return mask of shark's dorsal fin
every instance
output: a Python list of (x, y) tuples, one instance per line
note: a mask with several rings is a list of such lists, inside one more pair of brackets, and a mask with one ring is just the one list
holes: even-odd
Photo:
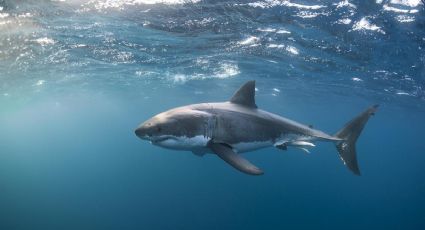
[(257, 108), (257, 106), (255, 103), (255, 81), (248, 81), (237, 90), (230, 100), (231, 104), (232, 103), (243, 105), (249, 107)]

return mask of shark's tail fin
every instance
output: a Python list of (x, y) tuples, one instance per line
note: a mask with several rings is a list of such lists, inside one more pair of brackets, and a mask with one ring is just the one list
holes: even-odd
[(379, 105), (372, 106), (350, 121), (340, 130), (334, 136), (344, 140), (337, 142), (336, 146), (339, 154), (342, 160), (347, 167), (356, 175), (360, 175), (360, 172), (357, 161), (355, 144), (359, 136), (368, 120), (370, 116), (374, 115)]

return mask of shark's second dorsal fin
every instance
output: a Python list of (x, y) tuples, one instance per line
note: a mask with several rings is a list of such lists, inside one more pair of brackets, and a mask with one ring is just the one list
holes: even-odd
[(238, 104), (250, 107), (257, 108), (257, 106), (255, 103), (255, 81), (248, 81), (237, 90), (230, 100), (231, 104), (232, 103)]

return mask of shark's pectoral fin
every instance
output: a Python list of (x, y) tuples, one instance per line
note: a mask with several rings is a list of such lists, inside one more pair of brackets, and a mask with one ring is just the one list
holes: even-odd
[(207, 145), (212, 151), (222, 159), (232, 166), (238, 170), (247, 174), (254, 175), (262, 175), (263, 171), (255, 166), (235, 152), (233, 151), (231, 147), (225, 144), (219, 143), (215, 143), (211, 142)]

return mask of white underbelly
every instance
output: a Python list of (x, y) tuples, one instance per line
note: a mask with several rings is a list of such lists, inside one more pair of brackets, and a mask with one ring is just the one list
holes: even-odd
[[(206, 149), (208, 143), (211, 139), (202, 135), (192, 137), (180, 136), (181, 137), (173, 136), (166, 136), (169, 137), (161, 141), (153, 142), (152, 143), (159, 146), (170, 149), (179, 150), (197, 151)], [(252, 151), (263, 148), (273, 146), (273, 142), (268, 141), (261, 142), (257, 141), (255, 142), (242, 142), (231, 145), (234, 150), (239, 153)]]
[(239, 153), (252, 151), (263, 148), (269, 147), (273, 145), (273, 142), (269, 141), (265, 141), (263, 142), (242, 142), (234, 144), (232, 144), (233, 149), (237, 152)]

